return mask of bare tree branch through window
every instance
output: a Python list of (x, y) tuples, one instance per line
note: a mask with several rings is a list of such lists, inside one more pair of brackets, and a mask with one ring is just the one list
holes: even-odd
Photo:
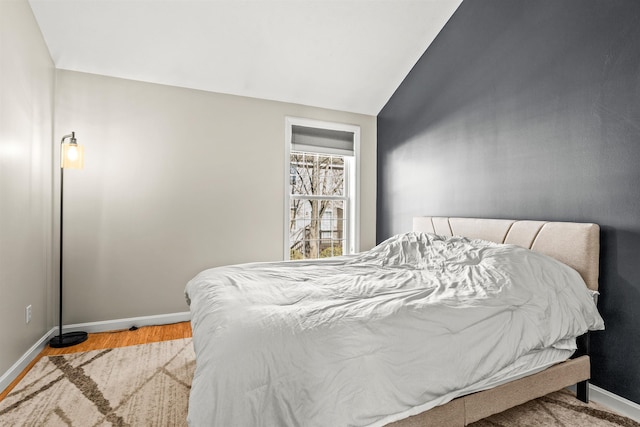
[(290, 259), (322, 258), (331, 256), (342, 255), (345, 240), (345, 210), (347, 199), (345, 192), (345, 161), (344, 156), (292, 151), (290, 159), (290, 181), (291, 195), (290, 200), (291, 218), (289, 230), (290, 240)]

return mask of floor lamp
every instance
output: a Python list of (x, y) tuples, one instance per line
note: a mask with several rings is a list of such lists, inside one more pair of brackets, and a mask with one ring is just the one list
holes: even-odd
[[(83, 342), (87, 340), (88, 336), (86, 332), (79, 331), (62, 333), (63, 282), (63, 210), (64, 200), (63, 196), (64, 188), (64, 168), (79, 169), (83, 169), (83, 146), (77, 144), (74, 131), (72, 133), (63, 137), (61, 141), (61, 149), (60, 156), (61, 160), (60, 169), (60, 207), (59, 266), (59, 334), (50, 340), (49, 345), (54, 348), (69, 347)], [(65, 139), (70, 141), (65, 143)]]

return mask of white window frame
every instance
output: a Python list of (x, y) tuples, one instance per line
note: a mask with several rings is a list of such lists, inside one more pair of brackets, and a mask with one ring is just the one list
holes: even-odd
[(290, 173), (292, 126), (298, 126), (352, 132), (354, 136), (353, 158), (345, 157), (345, 190), (349, 196), (349, 202), (347, 208), (347, 214), (348, 220), (346, 226), (347, 243), (348, 253), (352, 254), (359, 252), (360, 234), (359, 214), (360, 210), (360, 126), (305, 118), (286, 116), (285, 121), (285, 168), (283, 168), (284, 182), (284, 211), (283, 260), (290, 260), (289, 229), (291, 217), (290, 206), (291, 200)]

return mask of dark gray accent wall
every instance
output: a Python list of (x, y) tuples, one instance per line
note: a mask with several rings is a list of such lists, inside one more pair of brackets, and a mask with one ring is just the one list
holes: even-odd
[(640, 404), (640, 1), (629, 0), (465, 0), (378, 116), (378, 146), (377, 241), (410, 229), (412, 216), (429, 215), (596, 222), (601, 225), (601, 310), (608, 330), (592, 334), (592, 383)]

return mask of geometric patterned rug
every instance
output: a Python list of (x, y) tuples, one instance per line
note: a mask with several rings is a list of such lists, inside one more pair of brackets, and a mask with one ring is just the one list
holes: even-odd
[[(46, 357), (37, 362), (6, 398), (0, 402), (0, 426), (186, 426), (189, 393), (195, 368), (195, 357), (191, 338), (186, 338), (140, 345)], [(472, 427), (523, 427), (527, 426), (596, 427), (640, 427), (640, 423), (614, 413), (594, 403), (585, 404), (577, 400), (571, 392), (563, 390), (532, 401), (474, 423)]]
[(631, 427), (640, 427), (640, 423), (626, 417), (617, 414), (594, 402), (586, 404), (578, 400), (573, 393), (567, 390), (561, 390), (531, 401), (481, 420), (469, 426), (476, 427), (518, 427), (541, 426), (576, 427), (614, 427), (618, 426)]
[(0, 404), (0, 426), (177, 426), (186, 425), (189, 390), (195, 367), (195, 358), (191, 338), (187, 338), (133, 346), (45, 357), (38, 361), (12, 391)]

